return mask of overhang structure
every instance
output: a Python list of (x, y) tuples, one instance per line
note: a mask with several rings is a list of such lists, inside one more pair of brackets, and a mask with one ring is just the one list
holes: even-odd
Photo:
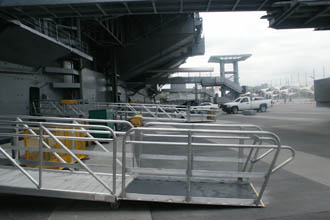
[[(156, 80), (165, 76), (160, 72), (153, 72), (153, 70), (175, 69), (185, 62), (188, 57), (205, 54), (205, 40), (203, 36), (203, 21), (198, 12), (266, 11), (264, 18), (269, 21), (270, 27), (278, 29), (295, 28), (314, 28), (318, 30), (326, 30), (330, 28), (330, 2), (321, 0), (160, 0), (18, 0), (0, 0), (0, 48), (0, 59), (4, 61), (13, 62), (38, 68), (48, 66), (60, 67), (59, 63), (69, 60), (77, 71), (86, 67), (105, 74), (108, 87), (112, 87), (113, 101), (116, 101), (116, 90), (117, 80), (127, 83), (127, 87), (135, 92), (146, 86), (140, 83), (152, 78)], [(149, 91), (154, 94), (156, 86)], [(42, 50), (49, 47), (47, 51)]]

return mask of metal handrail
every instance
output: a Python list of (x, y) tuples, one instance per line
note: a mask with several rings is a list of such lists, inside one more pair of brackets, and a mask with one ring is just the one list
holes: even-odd
[[(117, 183), (113, 182), (113, 190), (111, 190), (107, 184), (101, 179), (84, 163), (73, 153), (59, 140), (57, 139), (55, 135), (53, 135), (46, 127), (45, 128), (41, 122), (40, 126), (49, 136), (67, 152), (71, 156), (92, 176), (112, 194), (115, 194), (115, 188), (116, 184)], [(104, 129), (109, 129), (113, 134), (115, 138), (115, 133), (113, 132), (111, 128), (104, 126), (103, 125)], [(116, 165), (113, 169), (114, 173), (113, 172), (114, 177), (116, 175), (116, 171), (115, 173)], [(115, 157), (115, 153), (112, 155)], [(115, 158), (113, 159), (115, 160)], [(114, 147), (115, 149), (115, 146)]]
[(272, 169), (272, 173), (274, 173), (278, 170), (283, 167), (287, 164), (291, 162), (295, 157), (295, 152), (293, 148), (289, 146), (283, 146), (281, 147), (283, 150), (287, 150), (291, 152), (291, 157), (290, 157), (278, 165), (274, 168)]
[[(24, 127), (27, 128), (28, 131), (32, 134), (36, 136), (38, 136), (27, 124), (23, 124)], [(63, 163), (65, 163), (67, 162), (55, 152), (53, 152), (54, 156), (58, 159)], [(46, 148), (51, 149), (51, 148), (44, 140), (42, 143)], [(18, 118), (16, 119), (20, 122), (23, 122), (22, 119)]]
[[(37, 116), (18, 115), (0, 115), (0, 118), (11, 118), (15, 119), (18, 118), (22, 119), (26, 119), (43, 120), (54, 121), (73, 122), (71, 123), (78, 122), (84, 122), (103, 123), (107, 123), (122, 124), (126, 125), (130, 128), (132, 128), (134, 127), (130, 122), (122, 120), (117, 120), (99, 119), (95, 119), (77, 118), (71, 118), (55, 117)], [(122, 133), (120, 132), (118, 132), (114, 131), (118, 134)]]
[[(239, 131), (217, 130), (195, 129), (184, 129), (162, 128), (135, 128), (128, 131), (127, 131), (125, 137), (124, 135), (123, 144), (123, 152), (125, 151), (125, 144), (128, 143), (134, 143), (155, 144), (161, 144), (168, 145), (173, 144), (177, 145), (179, 143), (171, 142), (156, 142), (148, 141), (150, 142), (142, 141), (126, 141), (126, 137), (131, 133), (135, 131), (168, 131), (179, 132), (177, 131), (184, 132), (191, 132), (192, 134), (197, 132), (208, 133), (215, 133), (220, 134), (218, 133), (233, 134), (243, 134), (254, 135), (256, 134), (273, 136), (276, 139), (277, 136), (274, 134), (269, 132), (259, 131)], [(191, 143), (191, 146), (199, 146), (203, 145), (208, 146), (218, 146), (239, 147), (243, 145), (241, 145), (225, 144), (227, 145), (215, 144), (208, 144), (210, 143), (203, 144), (199, 143), (197, 144)], [(123, 160), (122, 158), (123, 167), (123, 171), (122, 175), (124, 179), (125, 177), (125, 168), (126, 164), (125, 159), (125, 155), (123, 154)], [(264, 147), (265, 148), (275, 148), (279, 149), (281, 145), (270, 145), (266, 146), (257, 146), (260, 148)], [(247, 148), (256, 147), (255, 145), (246, 145)], [(187, 143), (180, 143), (179, 145), (187, 146), (189, 144)], [(123, 180), (123, 185), (125, 182), (125, 180)]]
[(194, 123), (173, 123), (161, 122), (163, 123), (157, 122), (147, 122), (145, 125), (145, 127), (154, 126), (165, 126), (165, 125), (169, 126), (188, 127), (194, 128), (199, 127), (209, 127), (216, 128), (220, 127), (229, 128), (229, 127), (236, 128), (254, 128), (260, 131), (262, 131), (262, 129), (260, 126), (249, 124), (212, 124)]
[[(116, 156), (117, 152), (117, 136), (115, 132), (110, 128), (106, 126), (102, 125), (92, 125), (78, 124), (62, 123), (48, 122), (26, 121), (16, 119), (16, 121), (6, 120), (0, 120), (0, 123), (12, 124), (16, 131), (15, 133), (7, 133), (1, 132), (0, 136), (11, 136), (16, 138), (20, 137), (24, 137), (39, 138), (39, 182), (38, 187), (40, 190), (42, 185), (43, 161), (43, 145), (49, 148), (47, 152), (58, 153), (55, 151), (49, 151), (53, 149), (42, 139), (47, 138), (51, 138), (67, 153), (84, 168), (86, 169), (88, 173), (92, 176), (113, 195), (117, 194), (116, 193), (116, 163), (119, 161)], [(109, 141), (113, 142), (113, 151), (112, 155), (113, 159), (112, 169), (113, 179), (113, 184), (112, 189), (101, 179), (83, 162), (67, 147), (63, 143), (60, 139), (71, 140)], [(96, 128), (105, 130), (107, 133), (112, 135), (112, 139), (99, 138), (95, 138), (92, 136), (87, 138), (64, 136), (57, 136), (52, 133), (51, 130), (63, 130), (67, 131), (88, 133), (89, 134), (95, 132), (92, 130), (87, 130), (84, 128)], [(12, 158), (5, 151), (1, 150), (10, 161), (19, 169), (26, 175), (23, 168)], [(85, 130), (71, 129), (64, 129), (48, 128), (45, 126), (51, 126), (70, 127), (83, 129)], [(30, 130), (30, 134), (24, 134), (17, 132), (19, 129)], [(40, 131), (38, 136), (33, 130), (37, 129)], [(61, 157), (61, 165), (67, 164)], [(16, 147), (8, 148), (9, 149), (14, 149)], [(21, 124), (24, 127), (20, 127)], [(107, 153), (109, 151), (106, 149)], [(37, 183), (36, 181), (33, 183)]]
[[(101, 129), (108, 126), (98, 125), (91, 125), (75, 124), (59, 123), (47, 122), (43, 122), (43, 125), (58, 126), (78, 127), (79, 128), (84, 130), (67, 129), (63, 128), (48, 128), (48, 130), (53, 131), (66, 131), (78, 133), (83, 133), (87, 134), (88, 137), (75, 137), (61, 136), (57, 136), (58, 139), (76, 140), (83, 141), (96, 141), (100, 144), (96, 144), (100, 147), (106, 152), (109, 152), (103, 145), (98, 142), (101, 141), (113, 141), (113, 139), (103, 138), (99, 138), (97, 139), (93, 137), (90, 133), (112, 134), (117, 132), (114, 132), (111, 128), (111, 132), (109, 131), (87, 130), (84, 128), (96, 128)], [(26, 126), (28, 126), (28, 124), (36, 125), (40, 126), (39, 125), (40, 122), (25, 122), (20, 119), (22, 121), (12, 121), (0, 120), (0, 124), (3, 123), (21, 124), (25, 127), (21, 128), (17, 128), (26, 130)], [(20, 134), (0, 133), (0, 136), (7, 136), (9, 135), (17, 137), (40, 137), (32, 130), (30, 126), (29, 128), (31, 135), (27, 134)], [(33, 129), (38, 130), (41, 128), (39, 127), (33, 127)], [(45, 146), (50, 149), (50, 148), (47, 143), (44, 142)], [(122, 163), (118, 160), (116, 161), (120, 164)], [(46, 138), (50, 137), (44, 135), (45, 139)], [(62, 161), (64, 159), (59, 159)]]
[[(125, 153), (126, 149), (126, 144), (140, 144), (163, 145), (188, 146), (188, 156), (187, 160), (189, 164), (191, 159), (189, 156), (190, 149), (194, 146), (201, 146), (224, 147), (236, 148), (240, 149), (245, 148), (250, 148), (251, 150), (242, 172), (245, 172), (249, 159), (252, 155), (252, 149), (270, 149), (275, 152), (274, 156), (270, 163), (268, 170), (265, 174), (263, 183), (259, 193), (255, 200), (255, 204), (258, 205), (270, 178), (270, 175), (290, 162), (294, 159), (294, 150), (290, 147), (282, 147), (278, 136), (271, 132), (262, 131), (260, 127), (252, 125), (235, 125), (219, 124), (221, 125), (214, 124), (210, 125), (200, 124), (200, 126), (205, 127), (218, 128), (222, 126), (236, 128), (254, 128), (258, 131), (226, 130), (214, 130), (199, 128), (200, 129), (186, 128), (166, 128), (154, 127), (134, 128), (127, 131), (123, 139), (122, 170), (122, 196), (125, 196), (125, 186), (126, 164), (126, 157)], [(190, 138), (194, 137), (192, 133), (202, 133), (223, 134), (236, 135), (242, 139), (245, 138), (241, 136), (248, 135), (250, 139), (254, 140), (253, 144), (244, 144), (243, 142), (239, 144), (224, 144), (202, 143), (189, 143)], [(188, 134), (182, 135), (181, 136), (188, 137), (188, 142), (172, 142), (150, 141), (144, 141), (136, 140), (127, 141), (128, 136), (135, 132), (144, 132), (142, 131), (165, 132), (183, 132)], [(283, 162), (276, 166), (276, 162), (278, 158), (281, 149), (283, 149), (291, 151), (291, 156)], [(184, 125), (177, 123), (166, 123), (152, 122), (147, 124), (147, 126), (156, 125), (176, 125), (188, 127), (196, 124), (190, 124)], [(271, 145), (262, 145), (260, 141), (263, 140), (270, 140), (275, 144)], [(189, 190), (190, 178), (188, 178), (190, 171), (187, 169), (187, 193)], [(186, 194), (187, 201), (190, 201), (190, 195)], [(259, 141), (260, 145), (254, 145)], [(172, 135), (165, 134), (169, 137)]]
[[(191, 118), (189, 117), (201, 117), (201, 121), (208, 121), (207, 117), (215, 117), (215, 114), (209, 114), (209, 109), (199, 109), (195, 111), (191, 111), (190, 106), (165, 105), (159, 104), (150, 104), (128, 103), (109, 103), (105, 102), (87, 103), (83, 101), (79, 102), (75, 105), (69, 104), (63, 104), (59, 101), (49, 100), (41, 100), (39, 103), (54, 106), (50, 109), (45, 110), (51, 110), (54, 108), (59, 115), (86, 115), (87, 110), (92, 109), (109, 108), (113, 110), (116, 114), (140, 114), (146, 116), (153, 116), (147, 120), (162, 120), (164, 117), (170, 121), (182, 121), (177, 118), (179, 117), (183, 117), (189, 122)], [(213, 112), (217, 112), (220, 110), (212, 109)], [(41, 111), (43, 111), (44, 107), (41, 107)], [(71, 108), (71, 111), (66, 111)], [(68, 106), (67, 108), (64, 106)]]
[(41, 188), (38, 182), (26, 171), (5, 151), (1, 146), (0, 148), (0, 152), (8, 159), (9, 159), (10, 162), (23, 173), (35, 186), (40, 189)]

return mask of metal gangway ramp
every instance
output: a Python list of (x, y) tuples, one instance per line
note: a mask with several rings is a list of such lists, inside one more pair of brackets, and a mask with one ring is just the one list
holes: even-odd
[[(16, 117), (0, 116), (0, 136), (12, 138), (12, 144), (0, 145), (0, 192), (24, 195), (110, 202), (115, 207), (120, 200), (133, 200), (175, 203), (250, 206), (259, 207), (264, 205), (261, 199), (272, 174), (294, 159), (294, 150), (290, 147), (281, 145), (279, 138), (271, 132), (262, 131), (259, 127), (250, 125), (162, 123), (152, 122), (141, 128), (134, 128), (128, 121), (112, 120), (23, 116)], [(128, 130), (116, 131), (106, 126), (92, 124), (96, 122), (111, 122), (117, 125), (125, 125)], [(32, 160), (23, 156), (28, 152), (36, 157)], [(262, 159), (269, 156), (271, 162), (267, 164)], [(282, 157), (278, 160), (280, 152), (290, 152)], [(26, 139), (32, 141), (33, 145), (26, 146)], [(85, 148), (81, 148), (81, 143), (89, 143)], [(260, 185), (253, 186), (255, 178)]]
[[(121, 161), (117, 159), (117, 138), (126, 132), (117, 132), (107, 126), (101, 125), (94, 125), (90, 123), (113, 123), (117, 125), (124, 125), (130, 128), (134, 127), (127, 121), (91, 119), (44, 117), (22, 116), (0, 116), (0, 136), (4, 137), (8, 137), (12, 139), (12, 143), (0, 146), (0, 156), (1, 160), (0, 173), (0, 192), (24, 195), (65, 198), (82, 200), (105, 201), (115, 204), (119, 193), (117, 190), (120, 185), (121, 178), (117, 173), (116, 165), (121, 165)], [(93, 164), (88, 163), (88, 157), (96, 157), (101, 159), (92, 162)], [(76, 146), (88, 142), (90, 146), (84, 149)], [(35, 158), (32, 160), (23, 156), (27, 154), (34, 154)], [(31, 144), (28, 147), (24, 146), (28, 140)], [(104, 159), (108, 163), (101, 163)]]
[[(278, 137), (270, 132), (263, 131), (258, 127), (253, 125), (221, 124), (186, 124), (180, 123), (150, 122), (143, 128), (134, 128), (129, 130), (124, 137), (123, 144), (122, 167), (122, 188), (121, 199), (177, 203), (240, 206), (250, 206), (263, 207), (262, 197), (272, 174), (293, 160), (295, 151), (289, 146), (282, 146)], [(133, 145), (134, 163), (126, 163), (125, 154), (126, 145)], [(280, 151), (288, 151), (282, 162), (277, 161)], [(266, 157), (271, 157), (271, 162), (265, 165), (261, 160)], [(261, 183), (256, 189), (253, 184), (254, 179)], [(127, 176), (134, 176), (128, 183)], [(130, 140), (126, 139), (131, 135)]]

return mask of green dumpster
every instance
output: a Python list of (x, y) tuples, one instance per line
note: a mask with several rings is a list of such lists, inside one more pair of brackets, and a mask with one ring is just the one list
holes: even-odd
[[(99, 119), (110, 120), (114, 120), (114, 114), (111, 110), (107, 109), (104, 109), (100, 110), (90, 110), (89, 113), (89, 119)], [(96, 122), (92, 122), (89, 124), (96, 125), (104, 125), (110, 127), (111, 129), (115, 130), (115, 126), (114, 123)], [(112, 137), (112, 135), (92, 133), (93, 137), (98, 138), (108, 138)], [(92, 129), (95, 130), (105, 130), (103, 129)]]

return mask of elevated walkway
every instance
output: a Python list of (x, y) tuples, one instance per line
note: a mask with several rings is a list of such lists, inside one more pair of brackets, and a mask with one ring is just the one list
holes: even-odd
[(192, 84), (196, 83), (200, 84), (204, 87), (219, 86), (224, 86), (238, 93), (242, 93), (242, 87), (240, 86), (236, 83), (224, 77), (172, 77), (170, 78), (165, 78), (157, 80), (158, 81), (152, 80), (148, 80), (147, 79), (146, 84), (156, 84), (154, 83), (161, 84)]

